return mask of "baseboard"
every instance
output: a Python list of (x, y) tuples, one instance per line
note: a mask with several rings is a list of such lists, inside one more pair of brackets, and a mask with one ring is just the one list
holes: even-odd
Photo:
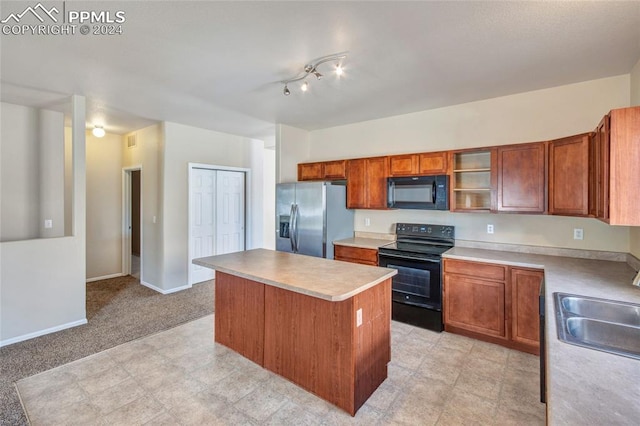
[(87, 318), (80, 320), (64, 324), (54, 327), (12, 338), (0, 341), (0, 347), (9, 345), (27, 340), (55, 332), (74, 327), (81, 325), (87, 324)]
[(114, 274), (106, 275), (98, 277), (90, 278), (86, 279), (86, 283), (89, 283), (102, 280), (120, 277), (125, 276), (125, 274), (121, 273), (116, 273)]
[(158, 287), (143, 281), (140, 281), (142, 285), (162, 294), (165, 295), (169, 294), (188, 289), (192, 287), (191, 285), (187, 285), (180, 287), (173, 288), (166, 290), (162, 289)]

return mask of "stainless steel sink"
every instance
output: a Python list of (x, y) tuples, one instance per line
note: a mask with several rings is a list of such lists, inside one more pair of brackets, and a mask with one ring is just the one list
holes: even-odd
[(562, 298), (562, 308), (572, 314), (593, 319), (623, 324), (640, 327), (640, 306), (636, 306), (608, 300), (588, 298), (575, 296), (567, 296)]
[(554, 293), (558, 336), (560, 340), (576, 345), (637, 359), (640, 359), (640, 305), (624, 302), (560, 293)]

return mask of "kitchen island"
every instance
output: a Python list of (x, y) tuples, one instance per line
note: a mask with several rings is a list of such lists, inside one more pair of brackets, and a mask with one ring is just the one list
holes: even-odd
[(230, 348), (263, 367), (282, 376), (353, 415), (387, 377), (387, 365), (390, 360), (391, 280), (397, 270), (367, 266), (263, 249), (256, 249), (242, 252), (196, 259), (195, 264), (216, 270), (215, 297), (215, 341)]

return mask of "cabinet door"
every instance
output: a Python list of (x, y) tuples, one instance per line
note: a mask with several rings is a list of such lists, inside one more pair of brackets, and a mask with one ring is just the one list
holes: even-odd
[(543, 272), (538, 270), (532, 270), (516, 268), (511, 268), (511, 286), (512, 300), (511, 307), (512, 309), (511, 338), (513, 342), (524, 345), (527, 348), (532, 349), (534, 353), (539, 353), (539, 293), (543, 278)]
[(315, 180), (322, 180), (324, 177), (323, 164), (320, 162), (316, 163), (306, 163), (298, 164), (298, 181)]
[(595, 141), (595, 157), (596, 201), (596, 217), (605, 221), (609, 219), (609, 155), (610, 141), (609, 116), (607, 115), (601, 121), (597, 127)]
[(367, 193), (366, 182), (366, 159), (355, 159), (347, 161), (347, 208), (351, 209), (360, 208), (366, 208)]
[(497, 210), (511, 212), (543, 213), (545, 209), (545, 191), (546, 159), (545, 154), (546, 150), (544, 141), (539, 143), (514, 145), (498, 148), (498, 185)]
[(387, 209), (387, 179), (389, 172), (388, 161), (388, 157), (378, 157), (376, 158), (370, 158), (366, 160), (367, 178), (367, 208), (374, 209)]
[(429, 175), (448, 174), (448, 160), (449, 152), (432, 152), (430, 153), (423, 153), (419, 154), (419, 175)]
[(346, 179), (346, 160), (339, 160), (337, 161), (328, 161), (323, 163), (324, 171), (324, 178), (329, 180), (334, 179)]
[(610, 225), (640, 226), (640, 197), (637, 192), (640, 187), (640, 106), (613, 110), (610, 113), (608, 146), (607, 169), (608, 187), (603, 190), (608, 192), (608, 211), (606, 217)]
[(447, 325), (497, 338), (508, 339), (506, 324), (505, 307), (506, 287), (504, 282), (482, 280), (455, 274), (444, 274), (444, 315), (445, 327)]
[(549, 214), (560, 215), (585, 216), (589, 215), (589, 134), (584, 134), (551, 141), (549, 145)]
[(417, 154), (409, 154), (405, 155), (398, 155), (389, 157), (389, 176), (406, 176), (417, 175), (418, 173), (419, 158)]

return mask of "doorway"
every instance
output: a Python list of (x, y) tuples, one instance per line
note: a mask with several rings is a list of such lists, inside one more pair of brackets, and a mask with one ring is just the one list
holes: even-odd
[(142, 211), (142, 170), (141, 165), (123, 169), (123, 217), (122, 256), (122, 271), (123, 275), (130, 275), (142, 282), (142, 261), (143, 235), (141, 223)]
[(199, 165), (190, 165), (189, 174), (189, 235), (188, 242), (189, 254), (188, 277), (189, 285), (214, 279), (214, 270), (193, 264), (192, 260), (196, 258), (235, 252), (244, 250), (246, 237), (245, 227), (246, 213), (246, 180), (247, 171), (240, 169), (219, 168), (215, 166)]

